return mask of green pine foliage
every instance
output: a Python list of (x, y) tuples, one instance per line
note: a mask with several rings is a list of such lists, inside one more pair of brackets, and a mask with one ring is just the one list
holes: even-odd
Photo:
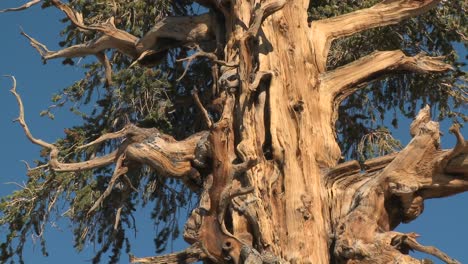
[[(444, 55), (457, 69), (449, 73), (428, 75), (404, 74), (393, 76), (381, 76), (380, 80), (369, 84), (344, 102), (341, 106), (337, 129), (344, 156), (361, 160), (393, 151), (401, 146), (391, 136), (389, 127), (398, 127), (397, 116), (413, 117), (418, 109), (426, 103), (437, 109), (437, 119), (450, 118), (461, 122), (467, 119), (460, 107), (467, 101), (466, 74), (463, 70), (465, 58), (459, 58), (457, 50), (467, 45), (466, 1), (443, 1), (442, 5), (425, 15), (404, 22), (398, 25), (374, 29), (334, 42), (330, 53), (328, 69), (336, 68), (377, 50), (401, 49), (410, 56), (423, 52), (436, 56)], [(153, 206), (152, 218), (156, 226), (155, 245), (157, 253), (163, 250), (168, 242), (179, 235), (177, 220), (181, 209), (188, 210), (197, 197), (182, 185), (173, 180), (161, 177), (145, 166), (131, 168), (127, 175), (134, 187), (140, 190), (140, 194), (116, 184), (115, 189), (96, 212), (88, 215), (88, 211), (107, 186), (114, 167), (110, 166), (92, 172), (56, 173), (45, 168), (29, 171), (27, 183), (9, 196), (0, 200), (0, 226), (7, 226), (7, 232), (0, 237), (0, 262), (17, 259), (22, 263), (22, 251), (25, 243), (31, 235), (40, 239), (43, 254), (48, 255), (43, 233), (49, 222), (62, 218), (68, 218), (73, 227), (75, 249), (81, 251), (87, 243), (96, 243), (97, 252), (92, 261), (99, 263), (103, 254), (110, 254), (109, 263), (117, 263), (124, 252), (128, 253), (131, 249), (128, 236), (133, 234), (136, 225), (133, 214), (140, 206)], [(142, 127), (155, 127), (180, 139), (203, 129), (190, 95), (194, 83), (200, 91), (201, 100), (208, 104), (210, 95), (202, 89), (211, 85), (210, 62), (203, 60), (194, 62), (183, 79), (177, 82), (184, 70), (184, 65), (176, 60), (191, 54), (188, 48), (178, 48), (169, 51), (157, 66), (150, 68), (135, 66), (128, 68), (132, 61), (118, 52), (108, 51), (113, 70), (113, 85), (106, 87), (103, 67), (92, 58), (82, 66), (86, 72), (83, 78), (51, 97), (52, 106), (40, 114), (51, 117), (57, 109), (66, 108), (83, 118), (83, 124), (66, 130), (66, 137), (57, 141), (64, 162), (78, 162), (113, 151), (118, 147), (119, 141), (111, 141), (79, 152), (76, 147), (107, 133), (119, 130), (129, 123), (135, 123)], [(129, 1), (96, 1), (72, 0), (69, 5), (82, 13), (86, 24), (97, 23), (115, 15), (115, 25), (141, 38), (159, 18), (169, 15), (191, 15), (204, 9), (188, 1), (150, 0)], [(371, 6), (379, 1), (321, 0), (311, 2), (309, 10), (310, 22)], [(60, 46), (66, 47), (94, 39), (94, 33), (79, 31), (63, 18), (64, 26)], [(47, 153), (43, 152), (35, 165), (40, 166), (47, 162)], [(114, 229), (116, 213), (121, 213), (121, 225)], [(63, 64), (73, 64), (74, 60), (66, 59)], [(43, 7), (50, 6), (46, 0)]]

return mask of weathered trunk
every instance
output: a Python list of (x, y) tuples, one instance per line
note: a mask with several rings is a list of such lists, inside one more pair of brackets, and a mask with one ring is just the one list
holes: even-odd
[[(223, 68), (221, 72), (220, 86), (228, 101), (235, 100), (235, 105), (225, 104), (222, 120), (212, 130), (213, 166), (213, 186), (210, 190), (211, 205), (217, 208), (218, 222), (221, 228), (213, 227), (212, 214), (208, 213), (200, 230), (208, 231), (212, 236), (198, 236), (214, 260), (233, 259), (235, 263), (267, 263), (277, 261), (293, 263), (353, 263), (358, 260), (364, 263), (382, 263), (398, 259), (408, 262), (417, 261), (401, 253), (407, 248), (416, 248), (403, 238), (399, 248), (393, 244), (400, 234), (389, 232), (402, 221), (414, 219), (420, 212), (418, 205), (423, 200), (414, 187), (410, 194), (400, 195), (389, 190), (392, 181), (400, 183), (402, 179), (392, 179), (387, 170), (379, 171), (394, 158), (369, 162), (371, 166), (367, 173), (362, 173), (358, 163), (344, 164), (344, 170), (336, 166), (341, 154), (336, 141), (334, 127), (340, 102), (355, 90), (359, 84), (381, 73), (397, 69), (422, 72), (448, 70), (447, 65), (423, 56), (411, 58), (398, 51), (376, 53), (332, 72), (325, 72), (326, 56), (332, 39), (362, 30), (362, 25), (353, 25), (335, 34), (323, 24), (308, 25), (306, 12), (308, 1), (278, 2), (252, 4), (248, 1), (236, 1), (230, 9), (224, 9), (227, 45), (225, 49), (225, 61), (239, 63), (238, 69)], [(394, 15), (394, 9), (383, 6), (391, 18), (382, 18), (381, 24), (395, 23), (409, 13)], [(414, 15), (434, 3), (426, 2), (410, 8)], [(242, 163), (244, 169), (237, 173), (232, 172), (235, 163)], [(421, 146), (431, 146), (437, 139), (428, 137)], [(417, 155), (405, 160), (418, 163), (422, 157)], [(335, 183), (344, 176), (350, 176), (345, 182)], [(221, 242), (217, 246), (210, 241), (215, 237)], [(424, 153), (427, 159), (435, 159), (433, 154)], [(424, 161), (424, 165), (433, 168), (437, 165)], [(394, 170), (403, 164), (397, 162), (392, 164)], [(344, 16), (341, 27), (350, 22)], [(218, 126), (225, 122), (225, 126), (221, 134)], [(360, 200), (355, 197), (362, 192), (366, 192)], [(371, 176), (375, 177), (372, 183), (367, 182)], [(379, 23), (372, 23), (366, 27), (374, 27)], [(367, 11), (370, 18), (375, 11)], [(256, 256), (251, 249), (258, 250)], [(370, 193), (361, 189), (371, 189)]]
[[(242, 159), (256, 158), (261, 161), (248, 175), (249, 180), (255, 188), (256, 199), (251, 207), (256, 209), (252, 214), (257, 216), (260, 237), (253, 238), (258, 247), (268, 249), (285, 260), (297, 263), (329, 263), (329, 235), (330, 231), (326, 192), (321, 177), (321, 169), (334, 166), (341, 155), (336, 143), (332, 120), (331, 102), (319, 92), (319, 66), (316, 62), (311, 42), (312, 36), (307, 34), (307, 12), (297, 12), (307, 8), (307, 1), (288, 3), (279, 11), (265, 21), (259, 34), (258, 52), (252, 47), (249, 56), (259, 56), (257, 61), (239, 63), (251, 64), (251, 69), (258, 67), (258, 71), (272, 74), (270, 80), (265, 81), (253, 92), (243, 88), (236, 112), (239, 136), (237, 148)], [(234, 217), (234, 234), (245, 232), (246, 223), (239, 217)], [(239, 4), (244, 23), (249, 24), (251, 10)], [(241, 86), (247, 86), (246, 82), (241, 82)], [(245, 0), (244, 5), (251, 5)]]
[(136, 37), (116, 28), (112, 21), (92, 26), (84, 25), (76, 12), (58, 0), (52, 3), (66, 13), (72, 23), (81, 29), (98, 31), (103, 35), (87, 44), (73, 46), (54, 53), (32, 38), (25, 35), (45, 59), (93, 54), (101, 58), (106, 70), (107, 79), (110, 84), (111, 68), (102, 50), (114, 48), (145, 64), (170, 48), (181, 45), (209, 42), (216, 38), (217, 54), (199, 50), (187, 60), (202, 56), (212, 60), (213, 80), (212, 97), (222, 105), (218, 120), (213, 120), (200, 101), (195, 88), (194, 98), (209, 129), (179, 142), (154, 130), (129, 126), (118, 132), (106, 134), (81, 148), (114, 138), (125, 137), (126, 141), (115, 151), (106, 156), (79, 163), (67, 164), (59, 162), (57, 147), (32, 136), (25, 122), (21, 99), (14, 89), (20, 108), (19, 120), (31, 142), (50, 150), (49, 168), (58, 171), (77, 171), (105, 166), (115, 162), (115, 171), (106, 190), (87, 214), (93, 213), (112, 190), (115, 181), (126, 173), (128, 165), (132, 162), (149, 165), (162, 175), (183, 180), (189, 187), (202, 189), (200, 206), (194, 210), (187, 223), (184, 238), (193, 245), (181, 252), (157, 257), (131, 258), (131, 262), (152, 263), (189, 263), (200, 259), (216, 263), (420, 263), (407, 254), (410, 249), (422, 251), (436, 256), (448, 263), (458, 263), (435, 248), (422, 246), (415, 241), (416, 234), (403, 234), (392, 231), (399, 223), (411, 221), (421, 214), (425, 199), (447, 196), (468, 190), (468, 145), (456, 126), (451, 129), (457, 136), (457, 145), (450, 151), (440, 151), (438, 123), (430, 121), (429, 108), (423, 109), (409, 128), (414, 139), (399, 153), (367, 161), (362, 167), (356, 160), (338, 164), (341, 154), (334, 129), (340, 103), (366, 82), (391, 71), (440, 72), (452, 69), (440, 59), (421, 55), (410, 57), (399, 51), (377, 51), (335, 70), (326, 71), (326, 61), (332, 40), (371, 28), (392, 24), (424, 12), (438, 4), (438, 0), (386, 0), (372, 7), (329, 19), (307, 23), (308, 0), (289, 1), (205, 0), (199, 2), (212, 6), (214, 11), (197, 17), (165, 18), (137, 43)]

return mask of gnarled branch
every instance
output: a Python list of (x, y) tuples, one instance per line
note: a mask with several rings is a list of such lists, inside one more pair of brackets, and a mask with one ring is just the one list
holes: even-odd
[(351, 35), (372, 28), (395, 24), (405, 19), (416, 16), (425, 12), (438, 4), (441, 0), (385, 0), (369, 8), (360, 10), (332, 18), (312, 22), (311, 34), (313, 35), (314, 47), (316, 54), (316, 59), (320, 72), (325, 72), (326, 62), (331, 43), (335, 39)]
[(337, 104), (339, 104), (359, 88), (359, 85), (379, 78), (384, 74), (397, 71), (404, 71), (421, 73), (438, 72), (443, 72), (453, 69), (452, 66), (443, 62), (441, 57), (432, 57), (421, 54), (411, 57), (406, 55), (399, 49), (394, 51), (378, 51), (346, 65), (325, 73), (321, 75), (321, 91), (325, 94), (331, 94), (335, 99)]
[(27, 9), (41, 2), (41, 0), (33, 0), (26, 3), (21, 6), (13, 8), (9, 8), (1, 10), (0, 9), (0, 13), (16, 11), (19, 11)]
[(427, 73), (434, 72), (442, 72), (452, 70), (452, 66), (443, 62), (441, 57), (432, 57), (421, 54), (411, 57), (406, 55), (399, 49), (394, 51), (377, 51), (360, 59), (331, 71), (323, 73), (320, 78), (321, 82), (320, 89), (323, 94), (329, 96), (334, 110), (333, 120), (337, 118), (337, 110), (342, 101), (364, 86), (368, 82), (381, 78), (385, 74), (398, 71), (407, 72)]
[[(422, 109), (411, 126), (413, 140), (401, 152), (367, 162), (364, 167), (365, 173), (360, 172), (357, 162), (348, 162), (327, 173), (326, 178), (330, 187), (329, 192), (333, 205), (331, 213), (336, 225), (334, 237), (336, 245), (334, 251), (337, 258), (348, 260), (359, 260), (365, 263), (387, 263), (389, 260), (399, 258), (406, 263), (419, 263), (419, 261), (406, 255), (409, 248), (435, 255), (448, 263), (458, 263), (433, 247), (425, 247), (418, 244), (415, 239), (392, 231), (399, 223), (412, 221), (424, 211), (424, 200), (437, 197), (444, 197), (468, 190), (468, 162), (460, 165), (459, 160), (468, 160), (468, 153), (465, 140), (454, 125), (453, 129), (458, 141), (454, 149), (448, 151), (439, 149), (439, 130), (438, 123), (430, 121), (429, 106)], [(450, 164), (456, 160), (457, 171), (453, 171)]]
[[(15, 96), (17, 100), (19, 108), (19, 115), (17, 120), (23, 128), (27, 137), (32, 143), (42, 147), (50, 151), (49, 162), (49, 167), (53, 170), (59, 172), (80, 171), (94, 169), (112, 164), (116, 162), (124, 155), (126, 160), (148, 165), (163, 175), (170, 177), (183, 178), (189, 176), (194, 176), (198, 173), (192, 168), (191, 161), (195, 160), (197, 145), (203, 140), (207, 140), (207, 131), (197, 133), (184, 140), (177, 141), (170, 136), (161, 133), (156, 129), (145, 129), (130, 125), (120, 131), (114, 133), (106, 134), (91, 142), (76, 149), (82, 149), (102, 142), (106, 140), (122, 137), (127, 139), (120, 145), (118, 149), (104, 156), (95, 158), (87, 161), (74, 163), (63, 163), (59, 161), (59, 148), (55, 145), (34, 137), (30, 131), (24, 117), (24, 107), (20, 96), (16, 91), (16, 79), (12, 76), (8, 76), (13, 79), (13, 87), (11, 91)], [(198, 153), (198, 155), (209, 155), (206, 153)]]

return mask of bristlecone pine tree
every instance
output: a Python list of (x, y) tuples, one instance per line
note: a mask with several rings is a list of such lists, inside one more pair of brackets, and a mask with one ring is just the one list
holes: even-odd
[[(102, 254), (112, 249), (111, 262), (118, 262), (123, 248), (130, 251), (126, 234), (134, 225), (132, 214), (138, 206), (154, 203), (153, 219), (160, 229), (154, 240), (158, 251), (164, 248), (168, 240), (178, 235), (177, 211), (195, 201), (185, 225), (183, 236), (190, 245), (185, 251), (152, 257), (130, 256), (131, 263), (188, 263), (200, 260), (213, 263), (423, 263), (407, 254), (411, 249), (431, 254), (448, 263), (459, 263), (436, 248), (419, 244), (414, 233), (404, 234), (392, 230), (402, 222), (409, 222), (422, 214), (425, 199), (444, 197), (468, 190), (468, 148), (457, 123), (450, 128), (458, 140), (452, 150), (441, 150), (439, 124), (431, 120), (429, 105), (437, 106), (439, 118), (452, 117), (459, 122), (466, 117), (457, 108), (466, 102), (466, 81), (454, 47), (467, 40), (466, 1), (409, 0), (359, 1), (258, 0), (134, 1), (80, 1), (37, 0), (1, 12), (19, 11), (38, 4), (60, 9), (66, 17), (61, 50), (52, 51), (28, 34), (21, 32), (45, 61), (62, 57), (64, 64), (73, 64), (73, 58), (94, 55), (98, 62), (85, 65), (86, 77), (51, 98), (56, 106), (92, 103), (91, 113), (71, 110), (83, 117), (84, 125), (65, 130), (66, 137), (52, 144), (34, 137), (26, 123), (21, 98), (14, 83), (12, 91), (19, 104), (19, 122), (29, 140), (43, 148), (42, 157), (28, 172), (29, 179), (25, 187), (2, 200), (0, 224), (8, 225), (9, 232), (0, 246), (2, 262), (20, 256), (28, 234), (34, 232), (41, 238), (46, 252), (43, 234), (47, 222), (55, 215), (67, 216), (74, 223), (75, 247), (79, 250), (92, 240), (101, 245), (93, 261), (98, 263)], [(407, 147), (394, 151), (398, 144), (381, 123), (389, 111), (395, 115), (416, 116), (409, 130), (413, 138)], [(68, 203), (69, 211), (53, 214), (63, 202)], [(50, 108), (41, 114), (53, 116)]]

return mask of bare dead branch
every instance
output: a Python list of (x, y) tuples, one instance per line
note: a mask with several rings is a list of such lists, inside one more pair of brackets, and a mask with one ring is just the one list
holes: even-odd
[(201, 49), (199, 45), (195, 45), (197, 52), (196, 52), (188, 57), (176, 60), (178, 61), (176, 62), (185, 61), (189, 61), (189, 62), (198, 57), (205, 57), (214, 62), (220, 65), (228, 67), (236, 67), (239, 65), (235, 63), (229, 63), (225, 61), (221, 60), (219, 60), (215, 53), (211, 52), (206, 52)]
[(195, 86), (192, 90), (192, 95), (196, 104), (198, 108), (201, 112), (208, 128), (211, 128), (213, 124), (212, 123), (211, 119), (207, 111), (204, 107), (200, 100), (198, 95), (198, 91), (196, 87)]
[(19, 11), (27, 9), (41, 2), (41, 0), (32, 0), (19, 7), (3, 9), (4, 10), (0, 10), (0, 13), (16, 11)]
[(169, 254), (159, 256), (151, 257), (147, 257), (137, 258), (130, 254), (130, 263), (136, 263), (169, 264), (188, 263), (192, 263), (200, 260), (204, 258), (205, 254), (202, 246), (198, 243), (194, 243), (189, 247), (185, 250)]
[(70, 58), (81, 57), (89, 55), (95, 55), (105, 50), (114, 48), (118, 49), (119, 47), (110, 37), (106, 36), (102, 36), (88, 42), (76, 45), (71, 46), (58, 51), (52, 51), (48, 50), (46, 46), (41, 43), (28, 35), (24, 32), (20, 33), (29, 40), (31, 45), (38, 51), (44, 60), (47, 60), (57, 58)]
[(77, 147), (77, 149), (81, 149), (89, 147), (103, 142), (112, 139), (114, 139), (123, 137), (127, 135), (128, 131), (130, 128), (129, 126), (125, 126), (124, 128), (119, 131), (111, 133), (107, 133), (94, 140), (93, 141), (81, 146)]
[[(27, 138), (34, 144), (42, 147), (50, 151), (49, 162), (47, 165), (49, 166), (55, 171), (59, 172), (76, 171), (80, 171), (102, 167), (113, 163), (116, 157), (117, 151), (115, 151), (107, 155), (100, 157), (95, 158), (87, 161), (75, 163), (62, 163), (58, 161), (58, 157), (59, 149), (54, 145), (44, 141), (40, 139), (35, 138), (30, 131), (28, 126), (25, 121), (24, 112), (24, 108), (22, 100), (20, 96), (16, 90), (16, 79), (12, 76), (7, 75), (13, 80), (13, 88), (10, 90), (14, 95), (17, 101), (19, 109), (19, 117), (15, 120), (20, 123)], [(47, 166), (44, 165), (40, 167)]]
[(443, 62), (441, 57), (431, 57), (420, 54), (413, 57), (406, 56), (403, 52), (399, 50), (393, 51), (381, 51), (375, 52), (360, 59), (331, 71), (325, 73), (321, 75), (321, 91), (326, 94), (330, 94), (335, 100), (334, 104), (339, 104), (346, 98), (357, 90), (361, 84), (377, 79), (388, 72), (405, 71), (421, 73), (436, 72), (443, 72), (453, 69), (452, 66)]
[(115, 220), (114, 226), (114, 230), (117, 230), (119, 226), (120, 222), (122, 209), (124, 207), (120, 206), (117, 210)]
[(466, 181), (468, 181), (468, 141), (466, 141), (460, 131), (460, 124), (454, 124), (449, 129), (450, 133), (454, 134), (457, 141), (455, 146), (453, 150), (448, 153), (442, 160), (440, 166), (444, 169), (445, 173), (452, 174), (457, 174), (466, 176)]
[(103, 66), (104, 66), (105, 72), (106, 85), (109, 86), (113, 85), (112, 84), (112, 67), (108, 58), (107, 59), (107, 55), (102, 51), (95, 54), (95, 55)]
[(405, 19), (419, 15), (427, 11), (438, 4), (441, 0), (385, 0), (369, 8), (360, 10), (332, 18), (312, 22), (311, 33), (314, 39), (314, 47), (320, 72), (325, 72), (326, 62), (331, 43), (335, 39), (351, 35), (368, 29), (395, 24)]
[[(197, 51), (193, 54), (185, 58), (179, 59), (176, 62), (187, 61), (187, 63), (185, 66), (184, 72), (182, 74), (177, 80), (178, 81), (182, 80), (182, 79), (186, 74), (193, 60), (199, 57), (205, 57), (214, 62), (223, 66), (230, 67), (237, 67), (238, 65), (239, 64), (229, 63), (222, 60), (219, 60), (215, 53), (210, 52), (206, 52), (201, 49), (199, 45), (195, 44), (196, 49)], [(140, 60), (141, 59), (139, 58), (144, 57), (142, 53), (142, 56), (140, 56), (136, 62)], [(155, 53), (150, 51), (149, 51), (146, 53)], [(135, 64), (135, 62), (131, 64)]]
[(112, 84), (112, 67), (104, 51), (107, 49), (113, 49), (111, 48), (119, 49), (119, 45), (115, 43), (116, 42), (107, 36), (102, 36), (98, 38), (88, 42), (81, 44), (71, 46), (58, 51), (51, 51), (44, 45), (28, 35), (24, 32), (20, 33), (27, 38), (30, 42), (31, 46), (35, 48), (39, 53), (44, 61), (51, 59), (60, 58), (70, 58), (81, 57), (89, 55), (93, 55), (96, 56), (103, 66), (105, 70), (105, 74), (106, 84), (108, 86)]
[(10, 75), (5, 75), (3, 76), (11, 78), (13, 82), (13, 86), (10, 91), (15, 97), (16, 98), (19, 109), (19, 115), (17, 119), (15, 121), (19, 122), (23, 129), (26, 135), (26, 136), (32, 143), (40, 146), (50, 150), (55, 149), (55, 146), (40, 139), (35, 138), (30, 131), (24, 117), (24, 106), (22, 100), (20, 96), (17, 92), (16, 89), (17, 83), (15, 77)]
[(87, 214), (88, 216), (92, 214), (98, 207), (100, 207), (105, 198), (111, 193), (116, 182), (119, 178), (119, 177), (128, 172), (128, 168), (122, 163), (125, 161), (125, 154), (122, 154), (118, 156), (115, 167), (114, 172), (110, 180), (106, 189), (103, 194), (99, 197), (93, 205), (88, 211)]
[(461, 264), (458, 261), (450, 257), (446, 254), (437, 248), (432, 246), (426, 246), (419, 244), (415, 239), (419, 236), (413, 232), (409, 234), (404, 234), (396, 236), (392, 239), (392, 245), (393, 245), (399, 248), (404, 247), (408, 247), (413, 250), (419, 251), (436, 257), (448, 264)]
[(337, 167), (333, 172), (344, 176), (332, 178), (328, 184), (331, 188), (331, 199), (337, 201), (332, 208), (332, 219), (341, 219), (335, 223), (336, 241), (335, 254), (344, 259), (365, 259), (371, 263), (387, 263), (389, 259), (401, 258), (404, 263), (420, 263), (407, 255), (409, 249), (421, 251), (438, 257), (448, 263), (458, 263), (437, 249), (419, 245), (411, 235), (398, 233), (390, 231), (402, 222), (410, 222), (416, 218), (424, 211), (424, 199), (448, 196), (468, 190), (468, 166), (455, 172), (447, 172), (447, 161), (456, 158), (464, 160), (468, 159), (468, 154), (462, 134), (458, 135), (456, 125), (453, 129), (459, 142), (453, 150), (439, 150), (439, 124), (430, 120), (430, 110), (427, 105), (419, 113), (411, 125), (411, 129), (414, 136), (410, 143), (400, 152), (372, 160), (365, 164), (366, 172), (360, 172), (358, 164), (352, 162)]
[(110, 37), (115, 41), (126, 46), (132, 47), (134, 49), (135, 44), (138, 40), (138, 38), (127, 32), (116, 28), (114, 22), (114, 18), (112, 17), (105, 22), (101, 24), (88, 26), (84, 24), (82, 14), (74, 10), (67, 5), (58, 0), (52, 0), (53, 5), (64, 12), (74, 25), (81, 29), (85, 30), (96, 31), (100, 32)]

